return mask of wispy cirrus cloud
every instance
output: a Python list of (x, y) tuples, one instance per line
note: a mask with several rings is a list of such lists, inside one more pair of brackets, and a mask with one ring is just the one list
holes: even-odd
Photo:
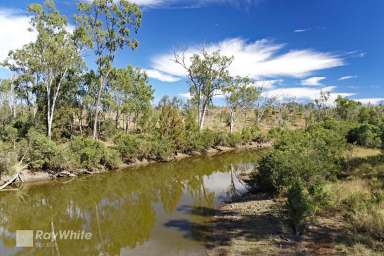
[(180, 80), (182, 78), (169, 75), (165, 74), (157, 70), (149, 69), (144, 69), (145, 73), (149, 76), (148, 77), (156, 79), (163, 82), (176, 82)]
[(300, 33), (307, 32), (311, 30), (311, 28), (298, 28), (300, 29), (296, 29), (292, 32), (296, 33)]
[(302, 80), (301, 83), (303, 85), (316, 86), (323, 85), (320, 82), (325, 79), (327, 78), (325, 77), (320, 76), (318, 77), (317, 75), (316, 77), (312, 77)]
[[(237, 7), (250, 6), (254, 6), (266, 0), (130, 0), (130, 2), (134, 3), (143, 7), (154, 8), (198, 8), (206, 6), (212, 4), (229, 5)], [(94, 0), (81, 0), (83, 1), (90, 2)]]
[(356, 76), (343, 76), (338, 79), (340, 81), (352, 79), (358, 77)]
[(355, 93), (341, 93), (335, 92), (336, 88), (335, 86), (329, 86), (320, 88), (306, 87), (301, 87), (281, 88), (273, 89), (262, 93), (262, 96), (269, 98), (274, 98), (279, 101), (293, 100), (298, 102), (303, 101), (313, 101), (316, 99), (320, 98), (321, 92), (330, 92), (330, 97), (328, 103), (333, 104), (335, 100), (336, 100), (338, 96), (346, 97), (353, 96)]
[[(286, 45), (275, 43), (269, 40), (263, 39), (251, 42), (245, 40), (240, 38), (232, 38), (217, 43), (213, 43), (205, 45), (199, 45), (191, 46), (183, 51), (176, 51), (177, 54), (184, 52), (187, 64), (190, 64), (190, 59), (194, 54), (198, 54), (203, 47), (209, 52), (220, 50), (222, 55), (235, 57), (229, 69), (232, 76), (233, 75), (248, 76), (257, 80), (262, 80), (263, 78), (292, 77), (300, 78), (308, 75), (315, 71), (332, 68), (344, 65), (344, 61), (341, 57), (325, 52), (319, 52), (311, 49), (293, 50), (286, 50)], [(153, 57), (150, 69), (156, 70), (162, 74), (181, 78), (186, 75), (186, 71), (178, 64), (174, 60), (174, 53), (161, 54)]]

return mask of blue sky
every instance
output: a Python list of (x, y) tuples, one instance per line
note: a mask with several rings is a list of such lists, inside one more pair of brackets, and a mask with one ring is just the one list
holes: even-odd
[[(230, 70), (233, 75), (244, 75), (252, 77), (257, 85), (264, 87), (264, 96), (284, 100), (288, 98), (306, 101), (317, 98), (321, 90), (330, 91), (333, 99), (339, 94), (365, 102), (378, 103), (384, 102), (384, 91), (382, 75), (384, 66), (384, 34), (382, 30), (384, 23), (384, 1), (378, 0), (363, 1), (357, 0), (213, 0), (133, 0), (143, 7), (143, 23), (138, 35), (140, 43), (139, 48), (133, 51), (127, 49), (119, 52), (115, 65), (121, 67), (130, 64), (144, 68), (151, 78), (151, 83), (155, 89), (156, 101), (163, 95), (180, 96), (187, 96), (188, 88), (185, 81), (183, 70), (171, 61), (173, 52), (183, 49), (188, 57), (202, 47), (212, 50), (220, 50), (224, 54), (235, 58)], [(32, 40), (34, 35), (26, 31), (29, 25), (25, 10), (29, 3), (38, 1), (21, 0), (15, 1), (0, 0), (0, 58), (4, 58), (7, 51)], [(72, 17), (76, 10), (76, 1), (63, 0), (56, 1), (61, 12), (67, 15), (73, 25)], [(0, 73), (1, 77), (9, 76), (9, 72), (3, 69)]]

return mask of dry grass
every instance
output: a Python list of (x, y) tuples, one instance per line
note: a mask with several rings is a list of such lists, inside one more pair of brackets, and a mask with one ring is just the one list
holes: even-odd
[(384, 240), (384, 208), (380, 205), (370, 205), (372, 206), (362, 208), (355, 211), (351, 216), (351, 225), (356, 231), (360, 233), (364, 233), (368, 234), (376, 239), (380, 240)]
[(368, 200), (371, 196), (371, 189), (369, 184), (367, 181), (359, 179), (353, 179), (355, 180), (344, 181), (340, 181), (329, 185), (329, 190), (331, 191), (332, 199), (334, 207), (339, 207), (343, 204), (348, 203), (353, 203), (350, 201), (359, 200)]
[(366, 158), (381, 155), (382, 153), (383, 152), (379, 149), (373, 148), (368, 148), (364, 147), (354, 146), (352, 149), (346, 152), (345, 156), (351, 158), (351, 159), (356, 158)]

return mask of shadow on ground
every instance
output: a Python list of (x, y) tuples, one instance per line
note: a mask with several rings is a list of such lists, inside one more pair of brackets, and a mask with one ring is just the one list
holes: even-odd
[(164, 224), (170, 228), (174, 228), (184, 233), (184, 237), (204, 243), (207, 249), (208, 255), (346, 255), (346, 253), (337, 250), (335, 246), (337, 244), (351, 245), (352, 238), (341, 221), (334, 219), (330, 220), (326, 218), (322, 218), (315, 224), (310, 225), (304, 236), (298, 238), (293, 236), (290, 229), (282, 216), (281, 205), (269, 198), (264, 197), (258, 198), (253, 197), (243, 201), (226, 205), (217, 210), (209, 208), (201, 207), (182, 206), (177, 210), (196, 216), (192, 219), (202, 220), (198, 217), (212, 217), (207, 221), (192, 221), (184, 219), (172, 220)]

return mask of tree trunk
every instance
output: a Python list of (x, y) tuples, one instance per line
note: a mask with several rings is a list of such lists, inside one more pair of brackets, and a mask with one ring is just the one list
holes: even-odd
[(115, 120), (115, 124), (117, 130), (119, 126), (120, 113), (119, 110), (117, 110)]
[(207, 106), (208, 105), (204, 103), (202, 109), (201, 113), (200, 114), (199, 129), (201, 131), (203, 129), (205, 120)]
[(16, 102), (14, 88), (14, 79), (13, 77), (11, 81), (10, 96), (10, 105), (13, 119), (17, 118), (16, 117)]
[(234, 112), (232, 109), (230, 112), (230, 134), (234, 133), (233, 132), (234, 124)]
[(102, 74), (101, 76), (100, 74), (99, 83), (99, 87), (96, 104), (95, 107), (94, 123), (93, 128), (93, 139), (97, 139), (98, 135), (98, 128), (97, 130), (98, 124), (98, 120), (99, 108), (101, 101), (101, 96), (103, 88), (104, 83)]

